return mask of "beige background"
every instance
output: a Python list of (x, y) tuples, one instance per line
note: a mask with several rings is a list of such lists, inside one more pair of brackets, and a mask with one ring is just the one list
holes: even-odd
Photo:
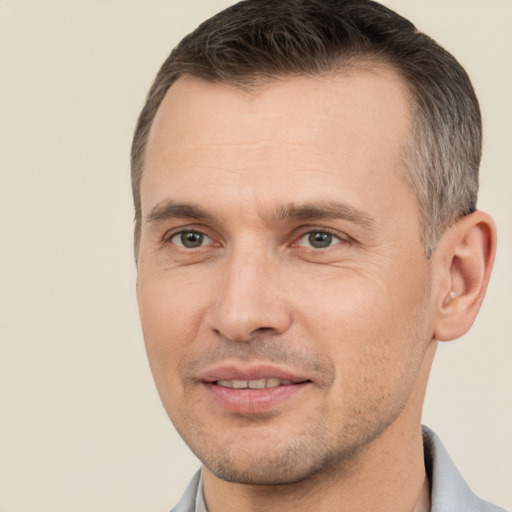
[[(132, 211), (129, 183), (128, 156), (134, 122), (155, 72), (172, 47), (201, 20), (232, 2), (225, 0), (6, 0), (0, 1), (0, 246), (0, 511), (93, 512), (166, 511), (176, 501), (198, 464), (173, 431), (160, 405), (145, 358), (134, 296), (134, 266), (131, 249)], [(483, 310), (473, 330), (463, 340), (443, 345), (437, 355), (423, 420), (438, 432), (473, 489), (486, 498), (512, 508), (512, 199), (512, 32), (512, 3), (508, 0), (390, 0), (386, 3), (406, 15), (455, 54), (468, 69), (481, 100), (486, 130), (480, 207), (491, 212), (498, 221), (500, 243), (495, 272)]]

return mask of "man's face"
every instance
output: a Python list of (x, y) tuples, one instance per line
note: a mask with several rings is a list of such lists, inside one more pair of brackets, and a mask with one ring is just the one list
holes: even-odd
[(169, 91), (152, 126), (141, 187), (142, 223), (137, 292), (148, 357), (161, 399), (177, 430), (208, 469), (223, 479), (245, 483), (278, 483), (298, 481), (361, 454), (390, 425), (400, 421), (419, 421), (419, 407), (413, 397), (423, 376), (422, 363), (433, 331), (429, 291), (430, 271), (420, 239), (418, 205), (414, 195), (400, 177), (403, 145), (410, 131), (409, 106), (406, 88), (393, 72), (383, 69), (376, 71), (360, 71), (335, 78), (291, 78), (273, 82), (249, 93), (223, 84), (208, 84), (182, 77)]

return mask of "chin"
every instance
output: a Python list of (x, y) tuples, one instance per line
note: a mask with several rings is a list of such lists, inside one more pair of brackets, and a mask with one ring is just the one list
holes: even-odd
[(257, 459), (243, 463), (229, 456), (219, 460), (204, 460), (205, 467), (218, 478), (228, 482), (249, 485), (271, 486), (292, 484), (305, 481), (326, 469), (330, 464), (326, 461), (305, 460), (303, 453), (300, 461), (295, 454), (290, 455), (284, 454), (270, 454), (266, 457), (260, 455)]
[(333, 450), (332, 439), (327, 439), (319, 432), (317, 436), (295, 435), (286, 439), (274, 439), (270, 442), (258, 442), (246, 438), (245, 441), (238, 439), (223, 443), (221, 449), (214, 449), (215, 443), (190, 446), (196, 455), (208, 470), (218, 478), (228, 482), (249, 485), (271, 486), (292, 484), (309, 480), (316, 475), (339, 465), (342, 460), (348, 458), (353, 454), (353, 450)]

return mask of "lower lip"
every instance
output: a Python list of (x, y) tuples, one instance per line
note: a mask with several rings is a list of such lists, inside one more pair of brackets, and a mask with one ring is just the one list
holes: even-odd
[(239, 389), (223, 387), (212, 383), (204, 383), (205, 388), (217, 405), (228, 411), (243, 414), (261, 414), (270, 412), (287, 401), (298, 395), (311, 385), (310, 381), (302, 383), (277, 386), (272, 388), (254, 389)]

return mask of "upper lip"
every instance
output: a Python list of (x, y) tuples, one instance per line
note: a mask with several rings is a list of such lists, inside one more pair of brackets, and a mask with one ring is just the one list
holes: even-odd
[(273, 378), (290, 381), (294, 383), (304, 382), (310, 380), (308, 377), (297, 372), (273, 365), (263, 364), (244, 366), (233, 364), (223, 364), (205, 370), (201, 373), (200, 380), (207, 382), (215, 382), (221, 380), (227, 381), (234, 380), (246, 381), (255, 380), (266, 378)]

